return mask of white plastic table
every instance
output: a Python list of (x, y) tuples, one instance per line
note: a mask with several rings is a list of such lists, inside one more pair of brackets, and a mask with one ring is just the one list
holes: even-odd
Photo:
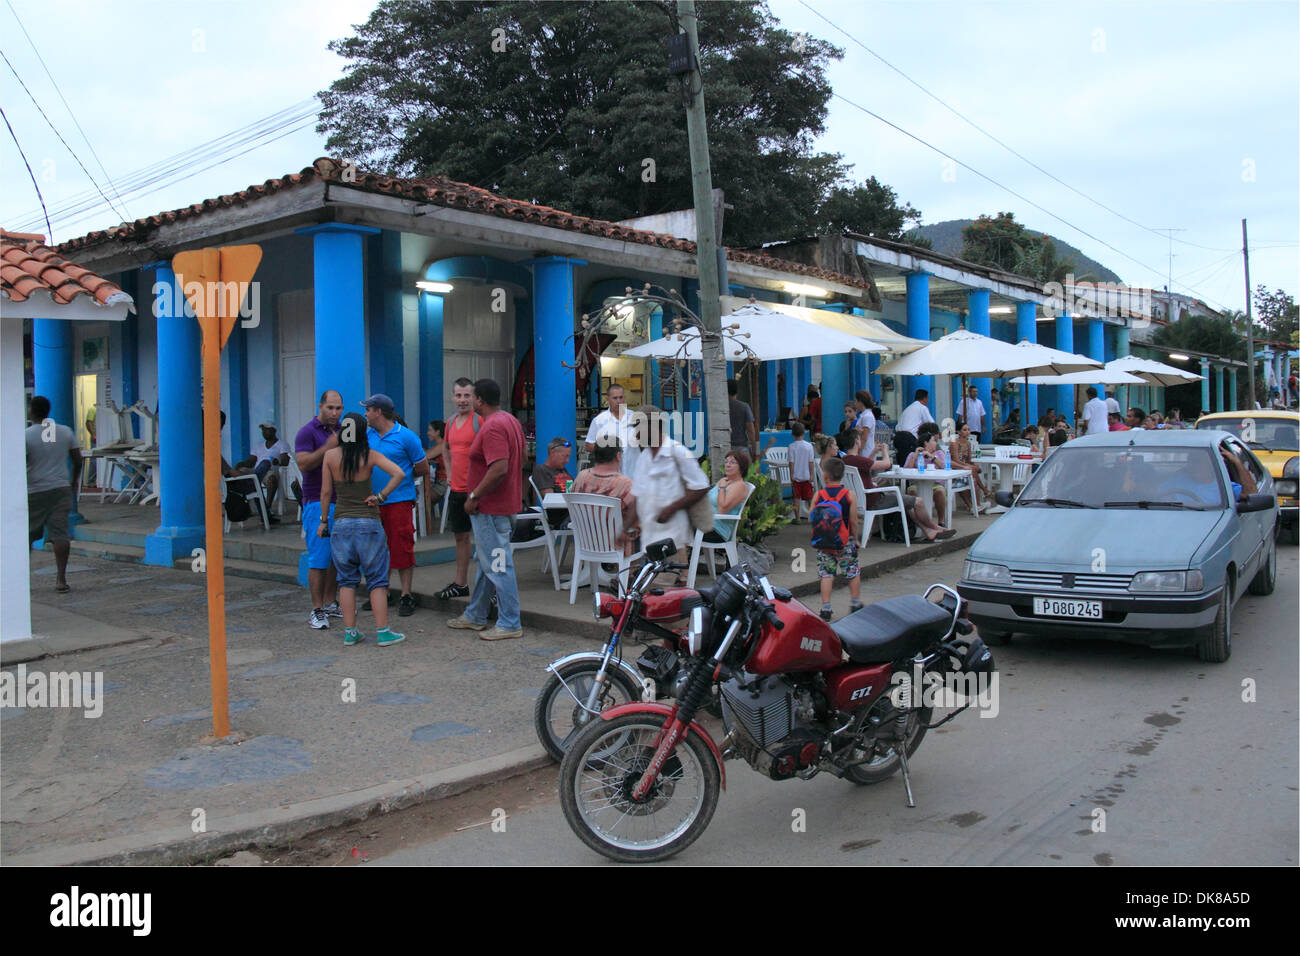
[[(969, 476), (970, 472), (963, 469), (940, 469), (928, 468), (923, 472), (914, 468), (903, 468), (896, 466), (889, 470), (879, 473), (879, 477), (886, 477), (915, 482), (918, 487), (917, 499), (920, 506), (924, 508), (927, 514), (932, 514), (932, 490), (935, 484), (943, 483), (946, 491), (946, 502), (945, 527), (952, 527), (953, 505), (954, 499), (952, 486), (955, 481), (965, 476)], [(971, 494), (978, 495), (973, 480)], [(973, 498), (978, 509), (977, 497)]]

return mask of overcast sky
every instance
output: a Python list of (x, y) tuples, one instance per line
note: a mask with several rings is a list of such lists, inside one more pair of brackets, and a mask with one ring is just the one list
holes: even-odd
[[(1174, 228), (1173, 287), (1221, 307), (1244, 308), (1239, 221), (1249, 219), (1252, 281), (1300, 294), (1300, 126), (1300, 7), (1294, 2), (925, 2), (868, 3), (861, 0), (772, 0), (771, 9), (787, 28), (829, 40), (846, 52), (829, 74), (835, 91), (989, 178), (989, 181), (837, 97), (818, 148), (843, 154), (860, 178), (875, 175), (923, 213), (925, 223), (1008, 210), (1019, 220), (1065, 239), (1136, 285), (1163, 287), (1170, 267), (1168, 238), (1148, 230)], [(365, 0), (228, 0), (224, 2), (117, 0), (7, 0), (0, 8), (0, 47), (64, 139), (110, 195), (99, 161), (117, 183), (140, 170), (308, 100), (340, 74), (342, 63), (325, 45), (365, 19), (374, 4)], [(305, 167), (325, 149), (308, 118), (230, 151), (198, 151), (194, 170), (221, 163), (164, 188), (123, 196), (115, 205), (71, 212), (68, 205), (94, 187), (1, 61), (0, 101), (42, 188), (56, 241), (228, 192)], [(47, 233), (23, 162), (7, 130), (0, 132), (0, 225)], [(1063, 182), (1055, 182), (952, 113), (812, 11), (818, 12), (973, 122)], [(97, 163), (18, 24), (26, 28), (99, 158)]]

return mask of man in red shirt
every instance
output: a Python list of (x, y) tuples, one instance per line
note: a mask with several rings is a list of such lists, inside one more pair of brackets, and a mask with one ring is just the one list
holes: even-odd
[(447, 522), (454, 534), (456, 551), (455, 580), (436, 595), (440, 600), (469, 596), (469, 590), (467, 585), (472, 535), (471, 523), (464, 507), (468, 492), (469, 451), (481, 425), (481, 417), (473, 410), (474, 400), (473, 384), (469, 379), (461, 377), (453, 382), (453, 398), (457, 414), (445, 425), (445, 440), (443, 444), (443, 459), (449, 476), (450, 490), (447, 506)]
[[(489, 378), (474, 382), (475, 411), (483, 421), (469, 451), (468, 491), (463, 509), (469, 517), (475, 541), (479, 571), (473, 594), (464, 614), (448, 622), (448, 627), (477, 630), (483, 640), (497, 640), (521, 637), (520, 604), (510, 545), (512, 518), (522, 507), (522, 468), (525, 445), (522, 428), (514, 416), (500, 409), (500, 386)], [(497, 626), (487, 629), (487, 620), (491, 598), (496, 595), (498, 611)]]

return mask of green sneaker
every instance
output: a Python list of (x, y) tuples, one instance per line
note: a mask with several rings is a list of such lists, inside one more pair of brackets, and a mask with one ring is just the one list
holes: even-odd
[(406, 636), (401, 633), (393, 632), (388, 628), (382, 628), (377, 633), (377, 645), (382, 647), (398, 643), (405, 640)]
[(345, 630), (343, 641), (345, 646), (352, 646), (365, 640), (364, 636), (356, 627)]

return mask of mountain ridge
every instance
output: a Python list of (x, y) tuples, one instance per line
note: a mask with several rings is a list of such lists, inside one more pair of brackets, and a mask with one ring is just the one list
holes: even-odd
[[(912, 236), (919, 236), (930, 240), (935, 252), (960, 258), (962, 247), (962, 229), (973, 223), (975, 219), (957, 219), (919, 226), (909, 231), (904, 237), (905, 242)], [(1117, 274), (1100, 263), (1084, 254), (1074, 246), (1050, 234), (1026, 225), (1027, 230), (1048, 236), (1055, 245), (1058, 260), (1069, 260), (1075, 263), (1075, 275), (1080, 278), (1087, 276), (1090, 280), (1117, 283), (1122, 281)]]

